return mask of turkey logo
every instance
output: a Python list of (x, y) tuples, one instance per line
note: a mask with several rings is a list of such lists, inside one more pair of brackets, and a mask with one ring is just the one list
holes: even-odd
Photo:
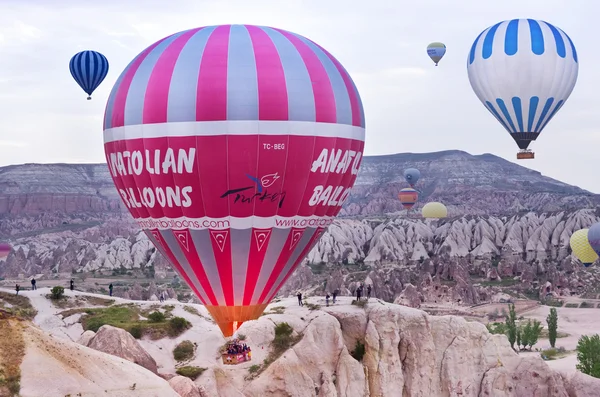
[[(276, 173), (266, 174), (259, 178), (248, 174), (245, 175), (249, 180), (253, 182), (253, 185), (228, 190), (219, 197), (222, 198), (226, 198), (233, 195), (234, 197), (233, 204), (251, 204), (257, 202), (277, 202), (280, 209), (282, 207), (286, 193), (280, 189), (274, 188), (275, 192), (269, 192), (268, 188), (272, 186), (281, 179), (277, 172)], [(254, 193), (248, 192), (253, 189), (255, 189)]]

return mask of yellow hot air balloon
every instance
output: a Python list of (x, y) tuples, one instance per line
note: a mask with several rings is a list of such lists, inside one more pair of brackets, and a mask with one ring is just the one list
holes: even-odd
[(570, 239), (570, 246), (575, 256), (587, 267), (594, 263), (598, 258), (598, 256), (591, 246), (588, 241), (588, 230), (586, 227), (585, 229), (581, 229), (573, 233)]
[(443, 218), (447, 217), (447, 209), (445, 205), (441, 203), (437, 202), (430, 202), (423, 206), (422, 210), (422, 214), (424, 218)]

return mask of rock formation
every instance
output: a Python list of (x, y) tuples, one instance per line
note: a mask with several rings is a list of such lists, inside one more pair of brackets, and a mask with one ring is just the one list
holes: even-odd
[(125, 359), (141, 366), (158, 375), (158, 373), (156, 361), (144, 350), (130, 333), (122, 329), (107, 325), (103, 325), (91, 339), (87, 345), (90, 348)]

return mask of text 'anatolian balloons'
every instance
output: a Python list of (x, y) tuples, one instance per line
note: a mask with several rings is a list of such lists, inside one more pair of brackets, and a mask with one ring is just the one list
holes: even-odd
[(227, 337), (232, 335), (243, 322), (257, 318), (332, 222), (350, 193), (360, 167), (365, 137), (365, 119), (360, 96), (349, 74), (333, 56), (317, 44), (297, 34), (269, 27), (245, 25), (223, 25), (191, 29), (164, 38), (144, 50), (126, 67), (113, 88), (106, 107), (104, 135), (106, 157), (113, 180), (125, 203), (140, 226), (196, 293)]

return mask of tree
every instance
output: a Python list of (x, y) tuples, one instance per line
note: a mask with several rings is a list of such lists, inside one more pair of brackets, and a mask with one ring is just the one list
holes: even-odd
[(583, 373), (600, 379), (600, 336), (596, 334), (592, 336), (583, 336), (578, 340), (578, 344), (576, 348), (578, 364), (576, 366), (577, 369)]
[(548, 329), (549, 341), (552, 348), (556, 347), (555, 346), (557, 335), (557, 329), (558, 317), (556, 308), (551, 308), (546, 320), (547, 321)]
[(527, 349), (531, 350), (532, 346), (536, 344), (543, 328), (540, 321), (536, 320), (529, 320), (526, 325), (520, 327), (518, 333), (520, 336), (518, 346), (522, 346), (524, 350)]
[(516, 314), (514, 304), (509, 304), (509, 312), (507, 316), (505, 321), (507, 332), (507, 337), (512, 348), (515, 349), (514, 345), (516, 341), (517, 335)]

